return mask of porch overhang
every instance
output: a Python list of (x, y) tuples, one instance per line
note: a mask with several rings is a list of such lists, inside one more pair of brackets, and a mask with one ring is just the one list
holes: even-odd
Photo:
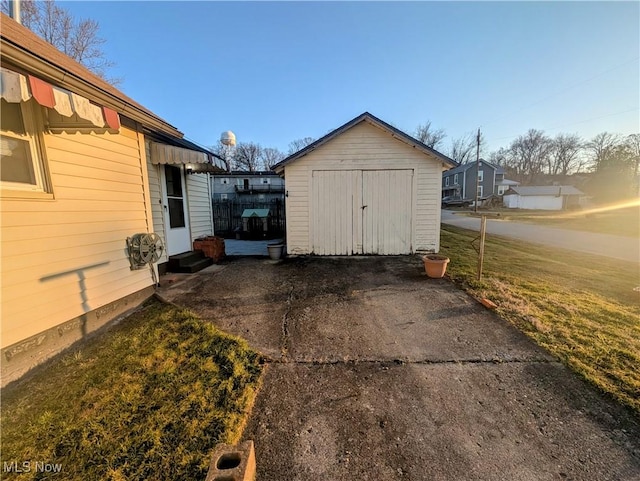
[(155, 164), (184, 165), (186, 169), (189, 173), (205, 173), (209, 172), (213, 173), (225, 171), (224, 165), (218, 158), (203, 152), (158, 142), (150, 142), (151, 153), (151, 163)]

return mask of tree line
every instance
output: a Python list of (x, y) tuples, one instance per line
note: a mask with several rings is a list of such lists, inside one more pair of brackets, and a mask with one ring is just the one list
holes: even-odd
[[(583, 139), (578, 134), (560, 133), (553, 137), (546, 134), (543, 130), (531, 129), (516, 138), (509, 145), (487, 153), (484, 144), (484, 139), (480, 138), (480, 150), (491, 163), (503, 167), (506, 177), (529, 185), (541, 184), (564, 179), (573, 174), (587, 174), (590, 178), (581, 186), (604, 202), (638, 195), (638, 176), (640, 168), (640, 134), (622, 135), (603, 131), (590, 139)], [(445, 144), (446, 132), (442, 129), (434, 129), (430, 121), (416, 127), (414, 136), (430, 147), (443, 152), (458, 163), (474, 162), (476, 157), (477, 139), (472, 133), (458, 138), (452, 139), (448, 147)]]
[(290, 142), (286, 153), (272, 147), (264, 147), (256, 142), (238, 142), (235, 147), (229, 148), (220, 142), (210, 148), (215, 153), (224, 160), (227, 170), (231, 171), (235, 170), (252, 172), (272, 170), (273, 166), (288, 156), (302, 149), (317, 140), (311, 137), (304, 137)]

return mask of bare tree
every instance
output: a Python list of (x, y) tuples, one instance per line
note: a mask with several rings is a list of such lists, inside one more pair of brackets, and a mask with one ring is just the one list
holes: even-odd
[(242, 170), (250, 172), (254, 172), (259, 170), (262, 153), (262, 148), (259, 144), (251, 142), (241, 142), (236, 145), (233, 163), (238, 170)]
[(607, 168), (610, 163), (615, 163), (616, 152), (619, 152), (619, 147), (623, 144), (623, 140), (620, 135), (607, 132), (603, 132), (598, 134), (590, 141), (586, 143), (586, 149), (591, 153), (592, 169), (598, 171)]
[(477, 144), (477, 138), (471, 134), (467, 134), (457, 139), (452, 139), (451, 145), (448, 156), (457, 162), (462, 164), (475, 160), (475, 155)]
[(548, 157), (548, 173), (554, 175), (567, 175), (578, 166), (579, 159), (583, 148), (583, 142), (577, 134), (566, 134), (560, 133), (552, 140), (550, 154)]
[(431, 148), (436, 149), (441, 145), (443, 140), (446, 136), (445, 130), (441, 129), (436, 129), (438, 130), (432, 128), (431, 121), (428, 121), (424, 124), (419, 125), (416, 129), (414, 137), (420, 141), (424, 144)]
[[(107, 71), (116, 65), (112, 61), (108, 60), (103, 49), (106, 40), (99, 36), (99, 25), (97, 21), (90, 19), (75, 20), (68, 10), (58, 5), (55, 0), (22, 0), (21, 5), (21, 18), (23, 25), (31, 30), (65, 54), (82, 64), (97, 75), (115, 85), (121, 83), (123, 79), (107, 78)], [(1, 0), (0, 7), (4, 13), (9, 14), (10, 8), (8, 0)]]
[(284, 154), (276, 148), (263, 148), (261, 154), (260, 158), (264, 170), (272, 170), (273, 166), (285, 158), (285, 154)]
[(552, 140), (541, 131), (535, 129), (531, 129), (524, 135), (520, 136), (512, 142), (509, 148), (510, 152), (508, 157), (509, 165), (518, 176), (524, 181), (531, 182), (538, 176), (543, 173), (544, 169), (548, 164), (548, 158), (550, 154), (552, 146)]
[(300, 139), (297, 139), (289, 143), (288, 148), (288, 155), (291, 155), (301, 150), (315, 141), (316, 139), (309, 137), (305, 137)]

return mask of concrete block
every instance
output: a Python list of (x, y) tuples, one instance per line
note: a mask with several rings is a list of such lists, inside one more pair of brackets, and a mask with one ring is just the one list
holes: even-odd
[(256, 465), (254, 447), (253, 441), (249, 440), (235, 446), (222, 444), (217, 446), (212, 455), (210, 467), (205, 481), (254, 481), (256, 473)]

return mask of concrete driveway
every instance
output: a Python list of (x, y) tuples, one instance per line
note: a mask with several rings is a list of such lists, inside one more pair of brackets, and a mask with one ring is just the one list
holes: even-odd
[(174, 302), (189, 307), (224, 330), (244, 337), (268, 358), (264, 382), (243, 437), (255, 440), (259, 481), (346, 480), (640, 480), (640, 419), (587, 385), (516, 330), (445, 280), (426, 279), (418, 257), (293, 258), (281, 263), (260, 259), (237, 259), (218, 272), (195, 275), (163, 293)]
[[(511, 238), (579, 252), (604, 256), (636, 263), (640, 263), (640, 240), (637, 238), (550, 227), (534, 224), (530, 224), (509, 220), (487, 219), (487, 233)], [(476, 231), (480, 231), (480, 218), (459, 214), (449, 210), (442, 210), (442, 223)]]

